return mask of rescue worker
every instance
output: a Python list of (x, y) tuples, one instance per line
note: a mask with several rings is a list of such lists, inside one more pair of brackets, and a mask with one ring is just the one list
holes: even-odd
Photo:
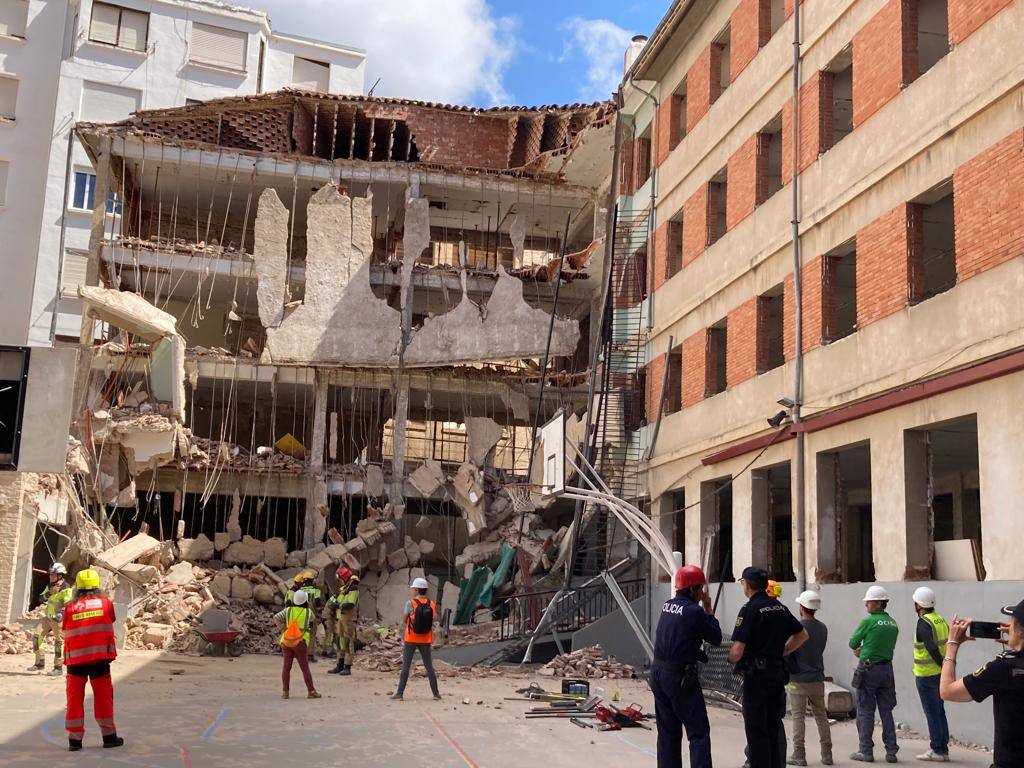
[(39, 600), (46, 605), (46, 615), (41, 621), (33, 640), (35, 657), (34, 664), (28, 669), (42, 671), (45, 667), (44, 641), (48, 635), (53, 634), (54, 654), (54, 669), (48, 674), (55, 676), (63, 675), (63, 639), (61, 626), (64, 608), (73, 598), (73, 589), (67, 581), (67, 569), (61, 562), (55, 562), (48, 569), (49, 585), (40, 593)]
[(67, 669), (65, 727), (68, 733), (69, 751), (81, 751), (84, 735), (84, 703), (86, 680), (91, 684), (94, 700), (94, 716), (102, 735), (104, 749), (119, 747), (125, 743), (117, 734), (114, 718), (113, 689), (110, 666), (116, 655), (114, 628), (115, 616), (113, 603), (100, 593), (100, 577), (94, 569), (88, 568), (77, 573), (75, 595), (64, 611), (62, 625), (65, 640), (64, 647), (65, 662)]
[(887, 762), (896, 763), (898, 748), (893, 711), (897, 702), (892, 660), (899, 631), (897, 623), (886, 611), (890, 597), (888, 592), (882, 586), (872, 585), (865, 594), (864, 602), (868, 615), (860, 623), (850, 638), (849, 645), (859, 661), (854, 677), (853, 686), (857, 691), (857, 726), (860, 748), (850, 756), (853, 761), (873, 762), (873, 734), (876, 708), (882, 724), (882, 736)]
[[(314, 622), (313, 612), (308, 606), (308, 594), (300, 588), (293, 593), (288, 605), (274, 616), (275, 623), (284, 630), (279, 640), (283, 656), (282, 679), (282, 699), (289, 699), (290, 679), (291, 670), (294, 661), (298, 662), (308, 693), (307, 697), (311, 699), (321, 698), (321, 694), (316, 691), (309, 667), (307, 653), (311, 637), (310, 629)], [(289, 637), (293, 622), (300, 635), (293, 640)]]
[(748, 602), (739, 610), (728, 659), (743, 676), (743, 715), (751, 768), (780, 768), (784, 763), (784, 746), (780, 743), (779, 734), (785, 712), (785, 686), (789, 679), (782, 658), (791, 653), (808, 640), (808, 632), (785, 606), (767, 594), (768, 578), (766, 571), (756, 567), (746, 567), (740, 578)]
[(698, 663), (708, 661), (702, 643), (720, 644), (722, 639), (721, 627), (715, 617), (706, 587), (707, 581), (701, 568), (688, 564), (676, 570), (674, 577), (675, 596), (663, 605), (657, 629), (650, 684), (655, 700), (655, 711), (658, 731), (657, 762), (659, 768), (682, 768), (682, 736), (685, 728), (691, 768), (712, 768), (710, 728), (706, 706), (699, 679)]
[(441, 700), (436, 677), (432, 664), (431, 650), (433, 639), (433, 625), (437, 618), (436, 604), (427, 597), (429, 583), (423, 577), (417, 577), (410, 586), (412, 596), (410, 601), (406, 603), (404, 619), (405, 629), (403, 651), (403, 660), (398, 687), (390, 699), (402, 701), (415, 652), (419, 650), (425, 668), (434, 700)]
[[(286, 598), (286, 605), (292, 605), (297, 591), (304, 591), (308, 598), (306, 605), (313, 613), (313, 617), (320, 616), (322, 609), (322, 591), (315, 585), (316, 574), (313, 570), (307, 569), (294, 576), (293, 589), (288, 592)], [(310, 626), (310, 636), (308, 644), (308, 663), (316, 663), (316, 656), (317, 638), (319, 625), (314, 617)]]
[(828, 628), (815, 616), (821, 605), (820, 594), (812, 590), (806, 590), (797, 597), (801, 623), (808, 633), (809, 640), (789, 658), (790, 662), (791, 681), (787, 688), (793, 723), (793, 750), (786, 762), (790, 765), (806, 766), (805, 731), (805, 715), (809, 705), (817, 727), (820, 745), (822, 764), (828, 766), (833, 764), (831, 732), (826, 708), (825, 687), (824, 654), (828, 637)]
[(913, 671), (917, 690), (927, 722), (930, 742), (928, 750), (916, 757), (922, 761), (949, 762), (949, 730), (943, 701), (940, 695), (940, 680), (949, 632), (949, 627), (945, 619), (935, 611), (936, 595), (930, 587), (922, 586), (915, 590), (913, 597), (918, 620), (915, 632)]
[(329, 673), (351, 676), (352, 664), (356, 648), (359, 592), (359, 578), (348, 567), (342, 566), (336, 572), (339, 582), (338, 594), (330, 598), (329, 605), (333, 610), (331, 624), (336, 626), (335, 632), (338, 638), (338, 653), (336, 666)]

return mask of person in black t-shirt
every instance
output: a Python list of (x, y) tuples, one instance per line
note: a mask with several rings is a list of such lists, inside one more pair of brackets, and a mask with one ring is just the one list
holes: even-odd
[(940, 694), (943, 700), (956, 702), (983, 701), (991, 696), (993, 700), (994, 728), (994, 768), (1019, 768), (1024, 765), (1024, 730), (1020, 727), (1024, 719), (1024, 599), (1016, 605), (1003, 608), (1001, 613), (1011, 617), (1009, 622), (1002, 625), (1008, 649), (973, 673), (956, 680), (955, 668), (957, 652), (961, 643), (974, 639), (967, 635), (971, 620), (954, 618), (950, 631), (940, 682)]
[(767, 573), (760, 568), (748, 567), (743, 571), (741, 580), (748, 603), (740, 610), (732, 636), (733, 643), (728, 658), (744, 676), (743, 689), (743, 715), (751, 768), (780, 768), (783, 764), (779, 734), (785, 712), (785, 688), (788, 678), (782, 656), (792, 653), (808, 639), (807, 631), (788, 609), (776, 599), (768, 596), (765, 590), (768, 582)]

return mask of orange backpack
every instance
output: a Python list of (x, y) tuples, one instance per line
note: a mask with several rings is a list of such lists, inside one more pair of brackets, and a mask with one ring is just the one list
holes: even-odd
[(294, 648), (303, 642), (304, 631), (300, 627), (296, 618), (292, 617), (288, 623), (281, 639), (281, 645), (290, 648)]

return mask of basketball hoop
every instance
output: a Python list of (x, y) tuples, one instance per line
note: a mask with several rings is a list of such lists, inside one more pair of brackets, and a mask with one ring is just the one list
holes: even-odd
[(512, 504), (514, 510), (520, 513), (533, 511), (537, 508), (534, 499), (535, 495), (540, 496), (543, 492), (544, 486), (531, 483), (509, 483), (503, 487)]

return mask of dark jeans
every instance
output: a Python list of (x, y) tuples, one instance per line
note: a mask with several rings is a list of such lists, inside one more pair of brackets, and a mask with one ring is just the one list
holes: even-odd
[(785, 685), (787, 678), (785, 671), (780, 668), (751, 672), (744, 677), (743, 688), (743, 715), (751, 768), (782, 768), (785, 764), (785, 742), (780, 737), (780, 732), (784, 735), (783, 721), (786, 707)]
[(307, 648), (305, 642), (301, 642), (293, 648), (281, 646), (283, 658), (282, 678), (283, 692), (289, 692), (290, 677), (293, 661), (297, 661), (301, 670), (304, 681), (309, 692), (315, 691), (314, 684), (308, 663)]
[(943, 702), (939, 693), (939, 687), (940, 675), (915, 677), (918, 692), (927, 722), (930, 740), (930, 749), (937, 754), (948, 754), (949, 744), (949, 729)]
[(873, 734), (876, 708), (882, 724), (882, 739), (886, 754), (896, 754), (898, 749), (893, 711), (897, 702), (893, 669), (890, 662), (880, 662), (864, 668), (861, 686), (857, 691), (857, 725), (859, 740), (859, 753), (873, 755)]
[(415, 651), (419, 650), (428, 678), (431, 690), (434, 696), (440, 696), (435, 673), (432, 665), (431, 644), (427, 643), (405, 643), (403, 647), (403, 660), (398, 687), (395, 695), (403, 695), (409, 676)]
[(689, 746), (689, 765), (693, 768), (712, 768), (710, 728), (703, 692), (698, 684), (681, 687), (682, 674), (662, 668), (656, 667), (651, 670), (650, 686), (654, 695), (657, 730), (657, 768), (682, 768), (682, 739), (684, 727)]

